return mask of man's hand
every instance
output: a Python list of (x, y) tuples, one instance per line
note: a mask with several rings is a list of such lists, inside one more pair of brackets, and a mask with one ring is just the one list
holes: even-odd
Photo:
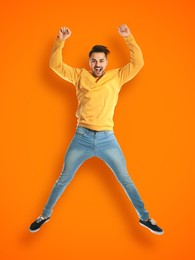
[(61, 27), (58, 33), (57, 37), (62, 40), (64, 41), (70, 37), (71, 36), (71, 32), (69, 28), (67, 27)]
[(130, 35), (131, 34), (130, 30), (126, 24), (123, 24), (119, 26), (118, 29), (119, 34), (123, 37), (126, 37)]

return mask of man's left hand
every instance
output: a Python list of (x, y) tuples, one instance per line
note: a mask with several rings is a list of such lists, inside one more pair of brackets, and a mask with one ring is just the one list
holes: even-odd
[(126, 37), (130, 35), (131, 34), (130, 30), (126, 24), (123, 24), (119, 26), (118, 29), (119, 34), (123, 37)]

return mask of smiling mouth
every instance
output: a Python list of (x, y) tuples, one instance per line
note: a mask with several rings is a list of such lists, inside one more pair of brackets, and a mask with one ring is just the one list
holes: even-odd
[(95, 72), (100, 73), (102, 70), (102, 68), (96, 67), (94, 68)]

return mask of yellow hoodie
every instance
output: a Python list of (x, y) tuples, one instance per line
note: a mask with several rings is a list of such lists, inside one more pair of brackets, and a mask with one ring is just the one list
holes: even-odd
[(118, 100), (118, 95), (122, 85), (133, 78), (140, 70), (144, 64), (141, 50), (131, 33), (128, 37), (124, 37), (124, 38), (130, 50), (130, 62), (123, 67), (106, 71), (102, 77), (97, 80), (90, 72), (83, 68), (74, 68), (64, 63), (62, 59), (62, 50), (65, 42), (57, 38), (53, 47), (50, 59), (50, 66), (52, 70), (65, 80), (72, 83), (76, 88), (76, 93), (78, 101), (78, 106), (76, 114), (77, 118), (77, 125), (93, 130), (101, 131), (106, 130), (113, 130), (114, 123), (113, 120), (114, 111)]

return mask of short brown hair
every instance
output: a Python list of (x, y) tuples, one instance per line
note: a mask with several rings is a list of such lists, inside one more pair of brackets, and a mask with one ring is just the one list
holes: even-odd
[(89, 57), (91, 57), (92, 53), (96, 52), (97, 53), (103, 52), (105, 54), (106, 58), (107, 56), (110, 52), (106, 46), (100, 45), (95, 45), (95, 47), (94, 45), (89, 53)]

